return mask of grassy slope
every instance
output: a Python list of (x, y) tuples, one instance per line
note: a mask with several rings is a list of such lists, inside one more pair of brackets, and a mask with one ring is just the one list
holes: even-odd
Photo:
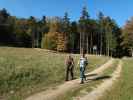
[(119, 80), (116, 84), (111, 90), (112, 91), (107, 91), (107, 93), (99, 100), (133, 100), (133, 59), (124, 59), (123, 62), (124, 62), (122, 71), (121, 76)]
[(71, 90), (67, 93), (64, 95), (59, 97), (58, 100), (73, 100), (73, 98), (74, 98), (77, 97), (75, 98), (83, 96), (91, 91), (93, 91), (91, 90), (95, 87), (96, 89), (96, 86), (103, 82), (104, 78), (101, 77), (110, 77), (112, 73), (113, 73), (116, 68), (118, 64), (118, 60), (115, 59), (115, 62), (107, 69), (102, 73), (101, 74), (98, 79), (88, 82), (83, 85), (81, 85), (77, 88), (73, 90)]
[[(52, 87), (53, 87), (58, 84), (64, 82), (65, 72), (64, 59), (65, 61), (66, 55), (67, 54), (59, 54), (45, 51), (45, 50), (32, 49), (18, 48), (13, 48), (1, 47), (0, 50), (0, 91), (0, 95), (4, 95), (8, 94), (9, 98), (12, 95), (18, 95), (21, 97), (22, 97), (28, 94), (33, 93), (38, 91), (47, 89), (49, 86)], [(89, 62), (89, 70), (92, 70), (105, 62), (109, 58), (105, 57), (100, 57), (92, 56), (88, 56)], [(75, 73), (77, 78), (79, 75), (79, 70), (78, 66), (75, 66), (76, 68)], [(76, 65), (77, 64), (79, 57), (79, 55), (73, 55), (75, 60)]]

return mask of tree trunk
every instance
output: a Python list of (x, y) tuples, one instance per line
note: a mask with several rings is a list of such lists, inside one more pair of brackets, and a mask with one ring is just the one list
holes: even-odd
[(83, 49), (82, 53), (84, 53), (85, 49), (84, 51), (85, 47), (85, 33), (83, 31)]
[(131, 48), (132, 58), (133, 56), (133, 48)]
[(110, 53), (110, 50), (109, 52), (110, 48), (109, 41), (108, 42), (108, 57)]
[(32, 48), (34, 48), (35, 44), (34, 33), (32, 33)]
[(42, 31), (41, 35), (42, 33), (41, 38), (41, 48), (45, 47), (43, 46), (44, 44), (44, 33)]
[(80, 33), (80, 54), (82, 54), (84, 50), (84, 33)]
[(39, 33), (37, 31), (37, 36), (36, 43), (37, 41), (36, 46), (38, 49), (39, 47)]
[(101, 32), (100, 41), (100, 55), (102, 55), (102, 50), (103, 44), (102, 40), (103, 42), (102, 38), (102, 34)]
[(88, 48), (89, 50), (89, 43), (88, 42), (89, 42), (88, 38), (88, 34), (86, 38), (87, 38), (87, 44), (86, 48), (87, 47), (86, 51), (87, 49), (87, 55), (89, 53)]
[(80, 55), (82, 51), (82, 47), (81, 44), (82, 46), (81, 42), (82, 44), (81, 37), (81, 31), (80, 34)]
[(91, 33), (91, 37), (90, 44), (91, 45), (90, 49), (91, 55), (93, 53), (92, 48), (93, 50), (93, 43), (92, 34), (94, 33)]

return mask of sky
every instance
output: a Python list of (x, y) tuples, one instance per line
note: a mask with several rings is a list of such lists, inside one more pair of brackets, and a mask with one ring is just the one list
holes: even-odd
[(105, 16), (109, 16), (115, 20), (116, 20), (117, 24), (122, 27), (128, 19), (132, 16), (133, 16), (133, 0), (0, 0), (0, 9), (5, 8), (6, 8), (9, 13), (14, 16), (20, 17), (27, 18), (30, 16), (34, 16), (38, 18), (41, 18), (43, 15), (48, 16), (60, 16), (60, 17), (64, 16), (64, 13), (68, 11), (69, 17), (72, 20), (78, 20), (81, 15), (81, 11), (84, 5), (86, 5), (89, 13), (90, 17), (95, 19), (96, 18), (99, 11), (101, 11), (103, 12)]

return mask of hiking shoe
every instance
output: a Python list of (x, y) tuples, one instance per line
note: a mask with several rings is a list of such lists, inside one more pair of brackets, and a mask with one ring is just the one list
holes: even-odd
[(83, 80), (82, 82), (81, 80), (80, 84), (84, 84)]

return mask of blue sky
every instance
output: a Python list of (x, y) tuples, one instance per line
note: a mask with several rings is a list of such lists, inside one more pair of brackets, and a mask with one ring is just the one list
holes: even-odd
[(118, 25), (123, 26), (126, 21), (132, 16), (133, 16), (133, 0), (0, 0), (0, 9), (5, 8), (7, 9), (10, 14), (19, 17), (23, 17), (27, 18), (30, 16), (34, 16), (38, 18), (40, 18), (44, 15), (49, 16), (63, 16), (65, 11), (67, 11), (69, 14), (69, 18), (70, 16), (71, 20), (78, 20), (81, 14), (82, 6), (86, 4), (88, 8), (89, 13), (91, 17), (92, 18), (96, 18), (98, 12), (101, 11), (105, 14), (103, 15), (109, 16), (114, 19), (115, 19), (118, 24)]

